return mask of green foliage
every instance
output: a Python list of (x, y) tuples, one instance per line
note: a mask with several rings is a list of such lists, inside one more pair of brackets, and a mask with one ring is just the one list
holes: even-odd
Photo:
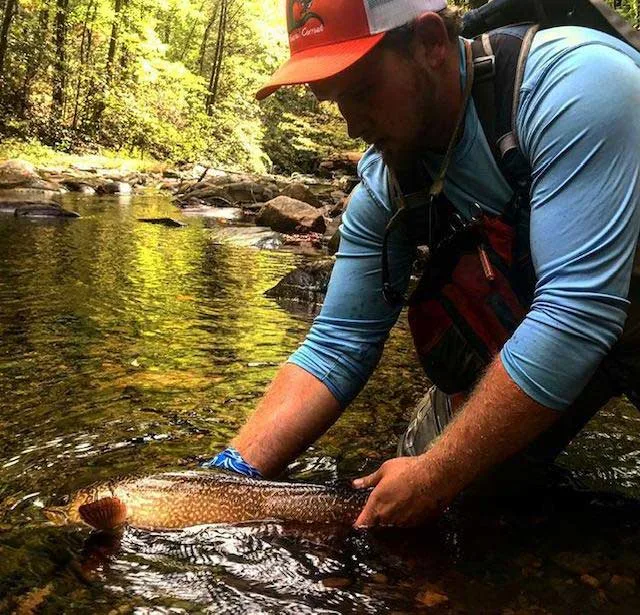
[[(338, 150), (352, 150), (363, 146), (350, 140), (336, 108), (318, 103), (304, 88), (285, 88), (260, 105), (252, 95), (287, 56), (285, 21), (280, 0), (20, 0), (9, 24), (5, 55), (0, 50), (0, 138), (37, 141), (63, 152), (94, 152), (106, 148), (124, 156), (132, 154), (178, 161), (198, 161), (239, 169), (293, 171), (314, 171), (320, 158)], [(640, 25), (639, 0), (609, 0), (630, 22)], [(481, 0), (460, 1), (462, 8), (472, 8), (485, 3)], [(3, 19), (12, 13), (6, 10), (15, 0), (2, 0)]]
[(360, 149), (363, 144), (349, 139), (346, 133), (346, 127), (335, 106), (325, 103), (319, 104), (308, 89), (301, 87), (281, 89), (264, 103), (266, 129), (263, 144), (264, 149), (273, 162), (275, 170), (281, 172), (292, 172), (297, 170), (309, 173), (316, 171), (319, 160), (329, 154), (341, 151)]

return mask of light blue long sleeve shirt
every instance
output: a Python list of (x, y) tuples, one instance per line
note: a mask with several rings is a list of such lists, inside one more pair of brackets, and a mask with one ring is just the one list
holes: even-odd
[[(612, 37), (578, 27), (561, 27), (537, 33), (526, 66), (517, 118), (517, 130), (522, 150), (532, 169), (530, 248), (537, 281), (533, 303), (527, 315), (501, 351), (501, 359), (511, 379), (535, 401), (559, 411), (571, 405), (622, 332), (626, 316), (628, 290), (640, 223), (640, 54)], [(381, 254), (384, 231), (394, 212), (387, 191), (385, 166), (379, 154), (370, 148), (359, 165), (360, 184), (355, 189), (343, 219), (340, 247), (324, 305), (302, 346), (288, 359), (321, 380), (344, 407), (357, 395), (377, 365), (390, 330), (401, 311), (386, 304), (382, 296)], [(456, 148), (445, 182), (445, 194), (464, 216), (476, 201), (489, 213), (501, 214), (512, 197), (511, 189), (498, 170), (471, 101), (466, 114), (464, 134)], [(407, 289), (415, 247), (399, 227), (389, 237), (390, 274), (396, 288)], [(439, 158), (434, 155), (424, 161), (433, 173), (439, 168)], [(461, 77), (466, 80), (464, 56), (461, 52)]]

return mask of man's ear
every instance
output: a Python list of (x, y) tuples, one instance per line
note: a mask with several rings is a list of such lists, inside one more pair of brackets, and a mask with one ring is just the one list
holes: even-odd
[(451, 43), (449, 39), (446, 27), (441, 17), (436, 12), (429, 12), (419, 17), (415, 25), (415, 48), (416, 60), (433, 71), (437, 71), (445, 62)]

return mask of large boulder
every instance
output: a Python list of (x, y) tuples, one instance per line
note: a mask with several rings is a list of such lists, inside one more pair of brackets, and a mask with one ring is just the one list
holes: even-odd
[(306, 203), (315, 208), (319, 208), (323, 207), (322, 201), (311, 191), (309, 187), (304, 184), (299, 182), (295, 182), (287, 185), (281, 192), (281, 196), (286, 196)]
[(318, 210), (304, 202), (285, 196), (279, 196), (266, 203), (257, 216), (256, 223), (263, 226), (267, 226), (278, 232), (287, 233), (306, 233), (313, 232), (324, 233), (326, 226), (324, 218)]
[(0, 164), (0, 200), (4, 203), (38, 203), (51, 200), (56, 195), (60, 193), (60, 188), (57, 184), (43, 180), (36, 172), (34, 166), (27, 162), (18, 160), (10, 160)]
[(0, 185), (15, 184), (20, 184), (28, 182), (35, 179), (40, 179), (33, 165), (28, 162), (20, 160), (7, 160), (7, 161), (0, 163)]

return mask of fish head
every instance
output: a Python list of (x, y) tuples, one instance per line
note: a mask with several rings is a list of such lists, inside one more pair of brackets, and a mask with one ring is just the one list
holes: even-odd
[(57, 526), (67, 525), (72, 522), (69, 515), (69, 506), (50, 506), (42, 509), (44, 515), (48, 521)]
[(53, 506), (45, 508), (43, 512), (48, 520), (57, 525), (74, 524), (84, 523), (98, 529), (113, 529), (123, 524), (126, 519), (126, 507), (114, 494), (112, 486), (108, 483), (100, 483), (79, 490), (72, 495), (66, 505), (60, 506)]

